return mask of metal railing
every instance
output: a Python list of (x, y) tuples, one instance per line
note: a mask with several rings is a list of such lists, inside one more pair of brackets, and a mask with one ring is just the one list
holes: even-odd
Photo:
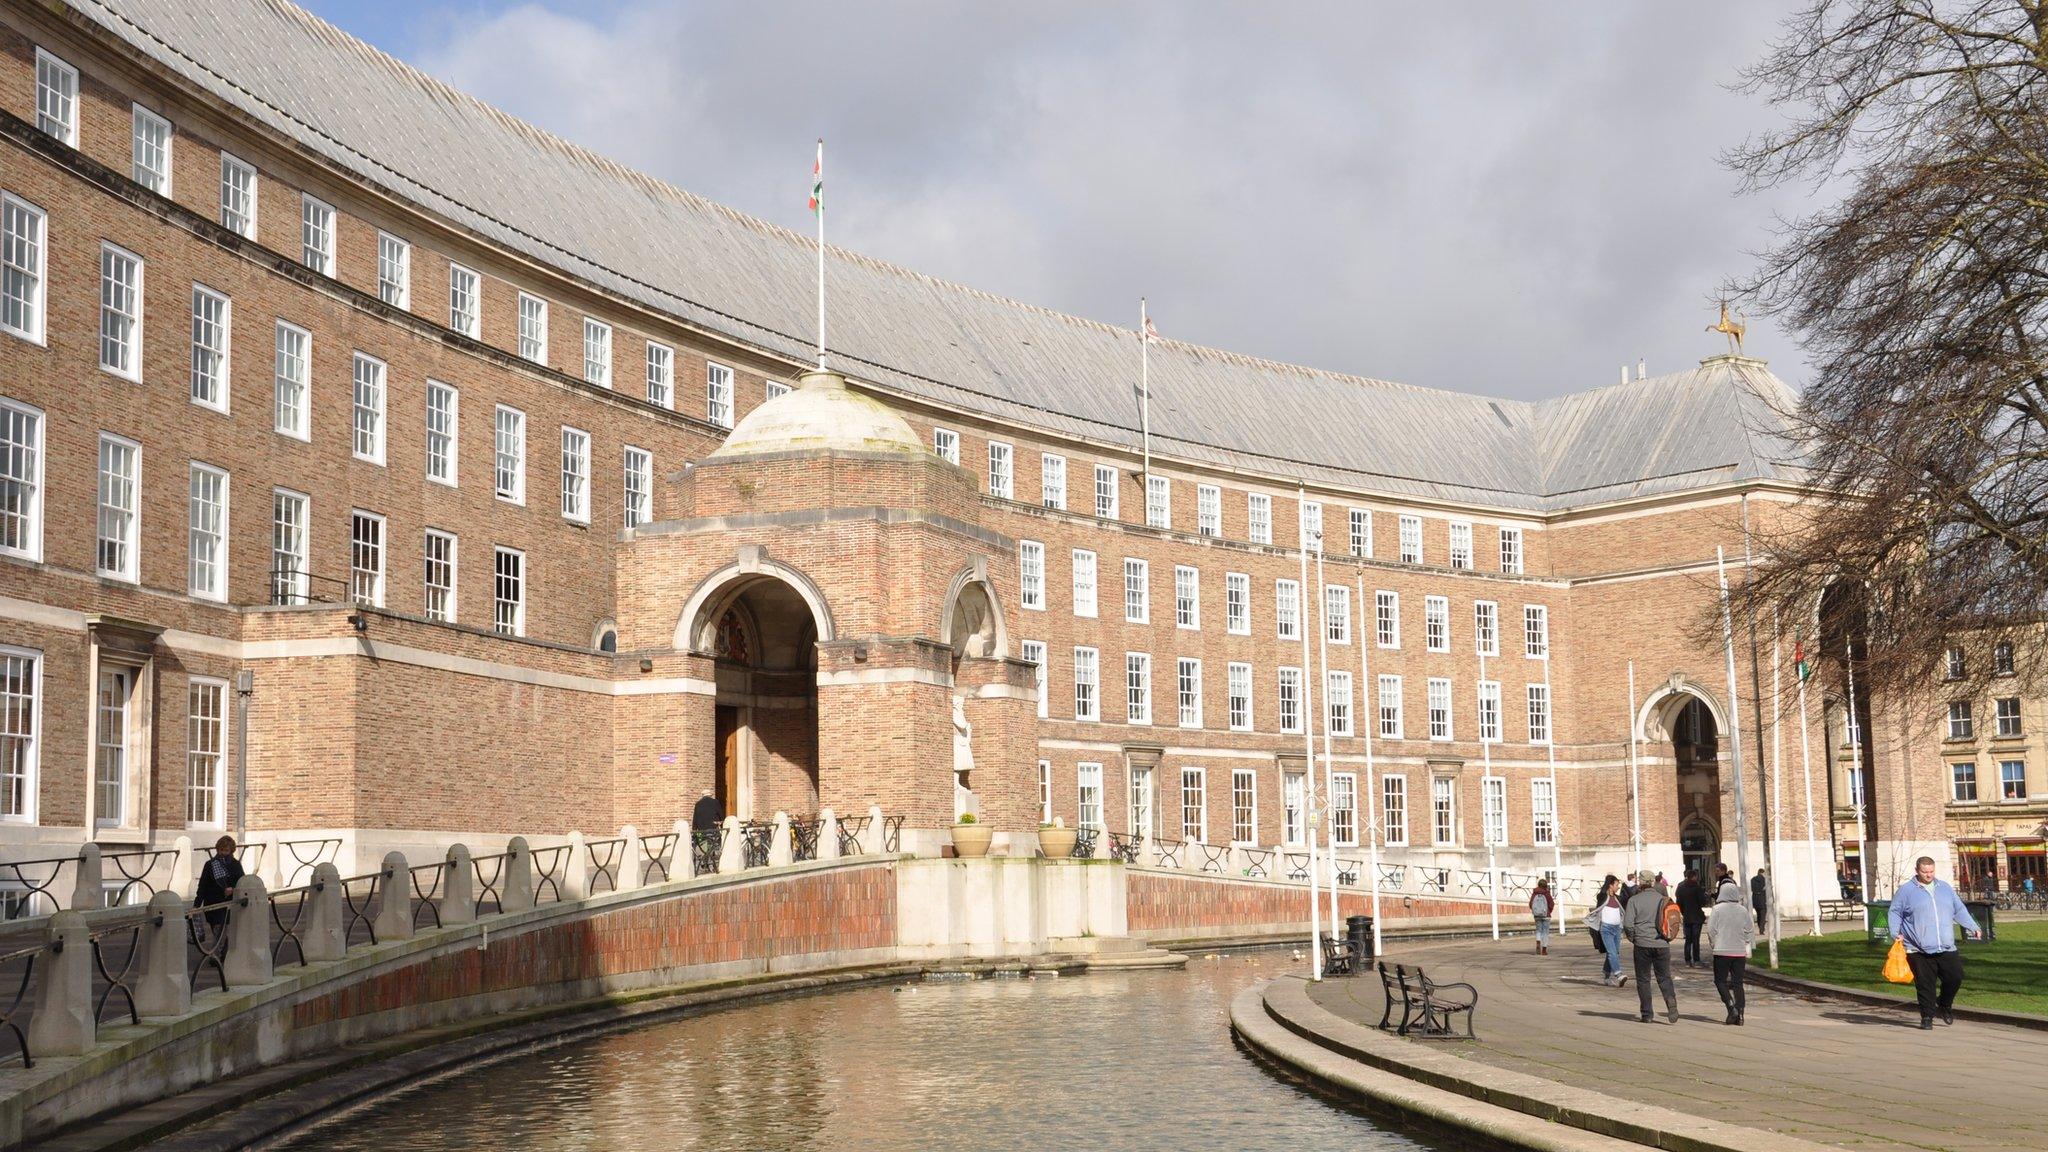
[(775, 825), (759, 822), (748, 822), (740, 825), (740, 833), (742, 837), (742, 868), (749, 869), (767, 866)]
[(25, 1068), (34, 1068), (34, 1060), (29, 1047), (25, 1026), (28, 1014), (32, 1011), (31, 987), (38, 962), (62, 947), (61, 940), (23, 946), (0, 955), (0, 973), (11, 965), (19, 964), (20, 974), (5, 1010), (0, 1012), (0, 1025), (13, 1039)]
[(1112, 831), (1108, 833), (1110, 844), (1110, 857), (1128, 865), (1138, 863), (1142, 847), (1142, 839), (1135, 835)]
[(691, 835), (691, 847), (694, 874), (704, 875), (717, 873), (720, 869), (726, 833), (723, 824), (704, 829), (694, 830)]
[(279, 841), (279, 874), (282, 883), (288, 887), (302, 885), (318, 864), (335, 862), (342, 840), (337, 837), (325, 838)]
[(623, 836), (609, 839), (586, 841), (584, 845), (589, 872), (587, 878), (588, 890), (585, 895), (595, 895), (601, 892), (615, 892), (619, 890), (619, 873), (624, 860), (626, 842)]
[(350, 580), (320, 575), (290, 565), (273, 567), (268, 572), (269, 603), (273, 605), (292, 606), (312, 604), (344, 604), (352, 601)]
[(818, 858), (818, 844), (822, 823), (820, 817), (790, 818), (788, 825), (790, 832), (792, 861), (810, 861)]
[(842, 857), (860, 855), (865, 851), (863, 837), (873, 818), (867, 815), (842, 818), (837, 821), (839, 848)]
[[(642, 883), (668, 882), (672, 877), (672, 866), (675, 861), (675, 851), (680, 838), (677, 832), (673, 831), (659, 835), (641, 838), (640, 845), (642, 856)], [(658, 873), (659, 880), (654, 879)]]

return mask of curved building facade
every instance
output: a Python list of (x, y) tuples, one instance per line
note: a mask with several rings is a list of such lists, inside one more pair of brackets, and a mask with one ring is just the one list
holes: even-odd
[[(520, 830), (667, 826), (708, 789), (740, 817), (881, 805), (929, 836), (971, 808), (1022, 849), (1043, 819), (1217, 843), (1294, 843), (1326, 795), (1342, 847), (1378, 836), (1395, 857), (1445, 866), (1621, 868), (1642, 841), (1653, 868), (1735, 855), (1735, 731), (1742, 733), (1752, 861), (1769, 838), (1788, 901), (1837, 864), (1822, 700), (1811, 701), (1811, 812), (1794, 712), (1771, 729), (1769, 635), (1753, 685), (1746, 642), (1732, 700), (1721, 648), (1698, 637), (1713, 603), (1716, 548), (1742, 556), (1744, 522), (1777, 524), (1803, 500), (1798, 455), (1773, 413), (1788, 393), (1759, 360), (1717, 355), (1688, 370), (1534, 403), (1432, 391), (1166, 341), (1151, 348), (1151, 436), (1139, 428), (1136, 335), (830, 250), (831, 372), (814, 372), (813, 242), (641, 175), (504, 115), (277, 0), (83, 0), (0, 12), (0, 433), (1, 846), (18, 855), (84, 834), (122, 845), (245, 825), (260, 835), (339, 837), (357, 857)], [(1872, 838), (1903, 854), (1942, 840), (1939, 766), (1913, 754), (1925, 735), (1866, 703)]]

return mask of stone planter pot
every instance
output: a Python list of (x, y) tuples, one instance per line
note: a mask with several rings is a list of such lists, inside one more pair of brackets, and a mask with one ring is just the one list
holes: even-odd
[(951, 829), (951, 839), (957, 857), (966, 858), (984, 857), (987, 853), (994, 834), (993, 826), (983, 824), (956, 824)]
[(1071, 828), (1049, 827), (1041, 827), (1038, 832), (1039, 847), (1045, 857), (1051, 859), (1070, 858), (1077, 840), (1077, 830)]

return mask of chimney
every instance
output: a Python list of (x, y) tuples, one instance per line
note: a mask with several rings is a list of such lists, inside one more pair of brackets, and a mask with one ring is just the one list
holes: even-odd
[(1646, 378), (1646, 358), (1639, 358), (1636, 368), (1636, 379), (1641, 380)]
[(1624, 385), (1629, 382), (1629, 367), (1624, 363), (1620, 369), (1620, 383)]

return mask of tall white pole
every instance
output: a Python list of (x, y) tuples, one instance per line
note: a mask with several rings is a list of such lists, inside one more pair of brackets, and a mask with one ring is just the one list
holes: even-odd
[[(1730, 723), (1729, 743), (1734, 780), (1738, 875), (1746, 879), (1749, 875), (1747, 864), (1747, 819), (1740, 731), (1740, 715), (1731, 603), (1725, 572), (1725, 551), (1717, 545), (1717, 570), (1720, 586)], [(1746, 895), (1746, 880), (1738, 885), (1738, 891)], [(1751, 907), (1751, 902), (1745, 898), (1744, 907)]]
[[(1358, 716), (1365, 741), (1366, 771), (1365, 775), (1366, 815), (1369, 837), (1370, 908), (1373, 924), (1374, 956), (1384, 955), (1380, 907), (1380, 876), (1378, 799), (1373, 744), (1378, 722), (1378, 695), (1371, 678), (1368, 655), (1370, 646), (1367, 634), (1363, 576), (1361, 568), (1356, 593), (1360, 626), (1353, 638), (1359, 647), (1360, 685)], [(1368, 712), (1366, 702), (1370, 697), (1373, 708)]]
[(1643, 848), (1639, 773), (1637, 749), (1637, 702), (1632, 659), (1627, 665), (1629, 750), (1630, 780), (1630, 794), (1632, 817), (1633, 871), (1639, 872), (1643, 866)]
[(818, 237), (817, 260), (817, 342), (818, 369), (823, 372), (826, 368), (825, 235), (825, 207), (822, 189), (822, 170), (823, 140), (819, 137), (814, 178)]
[(1867, 933), (1869, 926), (1868, 903), (1873, 890), (1875, 853), (1869, 834), (1865, 812), (1870, 784), (1865, 778), (1863, 763), (1862, 722), (1856, 706), (1856, 694), (1853, 661), (1853, 637), (1844, 642), (1848, 694), (1845, 713), (1852, 749), (1852, 777), (1850, 783), (1850, 798), (1856, 814), (1859, 855), (1859, 894), (1865, 907)]
[(1146, 298), (1141, 297), (1141, 320), (1140, 331), (1141, 357), (1141, 435), (1144, 475), (1149, 492), (1150, 466), (1149, 443), (1149, 346), (1152, 341)]
[[(1778, 613), (1773, 608), (1771, 656), (1772, 661), (1771, 758), (1770, 838), (1774, 843), (1782, 837), (1782, 823), (1781, 800), (1782, 786), (1780, 769), (1782, 748), (1781, 723), (1781, 645)], [(1782, 932), (1780, 919), (1781, 891), (1781, 877), (1773, 873), (1766, 887), (1769, 900), (1769, 961), (1773, 970), (1778, 967), (1779, 942)], [(1782, 855), (1774, 849), (1770, 857), (1775, 866), (1782, 868)]]
[[(1819, 893), (1820, 877), (1817, 867), (1812, 765), (1810, 759), (1805, 667), (1803, 659), (1797, 674), (1798, 707), (1800, 722), (1800, 750), (1803, 776), (1809, 874), (1814, 877), (1814, 898), (1812, 910), (1811, 933), (1816, 936), (1821, 934), (1820, 901)], [(1796, 652), (1803, 657), (1803, 645), (1795, 645)]]
[(1318, 859), (1316, 850), (1318, 805), (1314, 802), (1315, 760), (1313, 709), (1310, 681), (1313, 665), (1307, 629), (1308, 615), (1306, 602), (1308, 578), (1306, 534), (1298, 531), (1299, 577), (1297, 600), (1297, 626), (1301, 644), (1303, 662), (1300, 689), (1305, 749), (1304, 801), (1307, 810), (1303, 814), (1308, 833), (1310, 862), (1310, 899), (1312, 919), (1312, 954), (1315, 958), (1315, 979), (1321, 980), (1320, 937), (1321, 910), (1318, 903)]
[[(1551, 687), (1551, 652), (1547, 649), (1543, 667), (1547, 729), (1548, 776), (1550, 785), (1552, 811), (1551, 815), (1554, 859), (1553, 912), (1559, 924), (1565, 924), (1560, 896), (1563, 889), (1562, 860), (1561, 794), (1557, 780), (1557, 761), (1555, 751), (1559, 737), (1558, 726), (1559, 709)], [(1496, 616), (1495, 630), (1497, 643), (1499, 624)]]
[[(1486, 657), (1483, 651), (1479, 653), (1479, 676), (1476, 704), (1478, 734), (1482, 749), (1482, 835), (1487, 848), (1491, 938), (1497, 941), (1500, 937), (1499, 908), (1499, 873), (1496, 854), (1497, 848), (1489, 799), (1493, 791), (1493, 771), (1491, 763), (1491, 742), (1487, 738), (1484, 707), (1486, 696)], [(1497, 703), (1495, 710), (1496, 733), (1500, 723), (1500, 710)]]
[(1321, 531), (1304, 532), (1305, 537), (1313, 536), (1317, 552), (1316, 560), (1318, 617), (1318, 642), (1325, 701), (1323, 708), (1316, 718), (1322, 733), (1324, 778), (1330, 849), (1328, 867), (1330, 921), (1333, 934), (1338, 933), (1341, 922), (1338, 891), (1337, 839), (1335, 833), (1336, 796), (1334, 789), (1330, 724), (1329, 719), (1328, 604), (1324, 594), (1324, 561)]

